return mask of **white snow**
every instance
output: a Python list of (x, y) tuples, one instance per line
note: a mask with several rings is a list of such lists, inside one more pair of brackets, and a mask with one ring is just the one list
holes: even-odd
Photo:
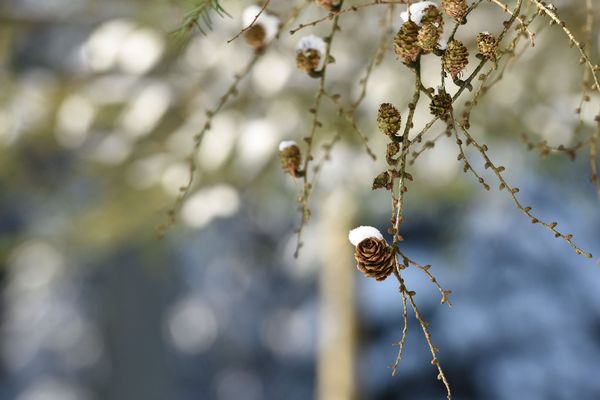
[(360, 226), (351, 230), (348, 236), (350, 242), (355, 246), (356, 246), (362, 241), (368, 238), (372, 238), (383, 239), (381, 232), (376, 228), (369, 226)]
[(296, 146), (297, 144), (295, 141), (291, 140), (287, 140), (285, 141), (281, 141), (279, 145), (279, 151), (283, 151), (285, 149), (289, 147)]
[[(263, 11), (260, 15), (256, 20), (255, 24), (261, 25), (265, 30), (265, 42), (267, 43), (273, 40), (277, 33), (280, 22), (278, 18)], [(256, 5), (252, 5), (244, 9), (242, 16), (244, 28), (248, 26), (253, 22), (255, 18), (261, 11), (261, 7)]]
[(446, 39), (440, 38), (440, 40), (438, 42), (438, 48), (441, 50), (446, 50), (448, 46), (448, 43)]
[(406, 11), (401, 13), (400, 16), (403, 22), (408, 22), (409, 11), (410, 11), (410, 20), (414, 22), (419, 25), (421, 24), (421, 21), (424, 15), (425, 10), (429, 7), (433, 5), (437, 8), (437, 4), (431, 1), (420, 1), (422, 2), (415, 3), (410, 6), (409, 10)]
[(324, 40), (320, 37), (311, 34), (301, 38), (296, 47), (297, 52), (304, 52), (311, 49), (317, 50), (321, 55), (324, 55), (326, 51), (326, 44)]

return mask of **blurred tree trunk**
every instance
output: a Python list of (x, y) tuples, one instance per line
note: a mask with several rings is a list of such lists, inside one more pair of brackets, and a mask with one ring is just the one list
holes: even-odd
[(355, 381), (355, 346), (356, 342), (354, 284), (354, 273), (352, 252), (346, 234), (351, 228), (351, 224), (354, 213), (354, 208), (346, 192), (339, 190), (332, 193), (327, 199), (322, 210), (319, 236), (322, 240), (319, 254), (321, 266), (320, 277), (319, 347), (317, 373), (317, 399), (322, 400), (350, 400), (357, 399)]

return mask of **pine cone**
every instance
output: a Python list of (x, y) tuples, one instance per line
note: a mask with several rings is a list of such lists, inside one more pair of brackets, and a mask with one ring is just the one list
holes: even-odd
[(394, 40), (394, 49), (397, 55), (407, 64), (409, 64), (415, 61), (419, 55), (420, 51), (418, 40), (419, 26), (414, 22), (409, 20), (402, 25)]
[(263, 47), (265, 43), (266, 31), (264, 27), (260, 24), (255, 24), (245, 32), (244, 36), (248, 45), (255, 49), (259, 49)]
[(339, 11), (342, 5), (342, 0), (315, 0), (316, 4), (317, 4), (322, 7), (329, 11), (334, 12)]
[(421, 19), (421, 25), (423, 26), (426, 24), (430, 23), (434, 24), (437, 28), (440, 36), (442, 35), (444, 26), (444, 21), (443, 16), (440, 11), (435, 5), (431, 5), (424, 10), (423, 15)]
[(380, 132), (384, 134), (384, 135), (393, 136), (399, 131), (402, 124), (402, 117), (399, 110), (389, 103), (382, 103), (379, 107), (379, 112), (377, 115), (377, 126)]
[(433, 51), (437, 48), (440, 35), (438, 28), (432, 23), (423, 24), (418, 34), (418, 44), (424, 53), (429, 53)]
[(395, 270), (395, 257), (390, 247), (385, 240), (372, 237), (363, 240), (356, 246), (355, 253), (355, 258), (357, 262), (357, 269), (368, 277), (374, 278), (378, 281), (383, 281)]
[(444, 121), (446, 121), (450, 115), (452, 108), (452, 98), (445, 90), (441, 89), (433, 98), (430, 104), (430, 110), (432, 115), (438, 117)]
[(388, 103), (382, 103), (380, 106), (377, 119), (379, 131), (389, 136), (394, 136), (400, 130), (401, 126), (401, 114), (392, 104)]
[(446, 14), (452, 18), (459, 23), (464, 23), (464, 19), (468, 8), (467, 1), (465, 0), (441, 0), (441, 5)]
[(308, 49), (306, 50), (297, 52), (297, 67), (306, 73), (310, 73), (315, 71), (319, 67), (321, 59), (321, 55), (319, 51), (315, 49)]
[(479, 52), (483, 58), (495, 62), (497, 58), (497, 52), (498, 42), (496, 38), (492, 35), (488, 33), (479, 33), (477, 37), (477, 43)]
[(468, 63), (468, 58), (469, 54), (467, 48), (460, 42), (456, 40), (452, 40), (449, 44), (443, 56), (442, 61), (445, 70), (451, 75), (453, 79), (457, 79)]
[(281, 149), (279, 153), (282, 169), (286, 171), (294, 177), (301, 175), (299, 171), (302, 157), (300, 149), (297, 145), (293, 144)]

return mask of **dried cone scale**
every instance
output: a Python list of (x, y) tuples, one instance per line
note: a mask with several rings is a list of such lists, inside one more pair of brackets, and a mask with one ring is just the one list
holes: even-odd
[(372, 188), (372, 190), (376, 190), (379, 189), (384, 188), (387, 190), (391, 190), (393, 182), (392, 178), (388, 172), (384, 171), (376, 176), (373, 181)]

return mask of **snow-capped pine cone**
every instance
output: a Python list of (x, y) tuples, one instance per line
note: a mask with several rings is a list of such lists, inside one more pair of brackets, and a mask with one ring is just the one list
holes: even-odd
[(448, 47), (444, 53), (442, 60), (443, 66), (445, 71), (446, 71), (451, 75), (453, 79), (457, 79), (468, 63), (468, 58), (469, 54), (467, 49), (461, 42), (456, 40), (452, 40), (448, 45)]
[(394, 49), (396, 54), (407, 64), (409, 64), (415, 61), (419, 55), (421, 50), (418, 43), (419, 26), (414, 22), (409, 20), (402, 25), (394, 40)]
[(266, 31), (264, 27), (260, 24), (255, 24), (244, 33), (245, 40), (249, 46), (255, 49), (259, 49), (263, 47), (265, 43), (266, 35)]
[(468, 9), (467, 0), (441, 0), (441, 6), (445, 13), (459, 23), (463, 23)]
[(420, 29), (418, 35), (418, 46), (422, 49), (424, 53), (429, 53), (433, 51), (437, 48), (440, 35), (438, 28), (432, 23), (424, 23)]
[(452, 97), (443, 89), (438, 91), (438, 94), (434, 95), (434, 96), (430, 104), (430, 110), (431, 114), (445, 121), (449, 118), (452, 108)]
[(477, 37), (477, 43), (479, 52), (483, 58), (488, 59), (486, 60), (496, 61), (497, 55), (498, 42), (496, 38), (492, 35), (488, 33), (484, 32), (485, 33), (479, 33)]
[(401, 114), (392, 104), (388, 103), (382, 103), (379, 108), (377, 120), (378, 124), (378, 128), (380, 131), (382, 133), (389, 136), (393, 136), (397, 134), (401, 127)]
[(372, 237), (363, 240), (355, 247), (355, 258), (357, 262), (357, 269), (368, 277), (374, 278), (378, 281), (383, 281), (395, 270), (395, 257), (390, 247), (385, 240)]

